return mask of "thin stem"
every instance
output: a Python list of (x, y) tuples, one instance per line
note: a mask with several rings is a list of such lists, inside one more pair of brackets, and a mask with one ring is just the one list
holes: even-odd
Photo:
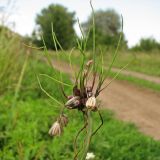
[(42, 87), (39, 77), (37, 75), (37, 79), (40, 87), (43, 92), (50, 98), (58, 104), (63, 106), (63, 104), (57, 100), (57, 99), (52, 96)]
[(96, 63), (95, 65), (96, 61), (95, 63), (96, 57), (95, 58), (96, 50), (96, 42), (95, 33), (96, 35), (95, 26), (95, 16), (94, 9), (92, 3), (92, 1), (90, 0), (90, 5), (92, 10), (92, 14), (93, 18), (92, 17), (92, 22), (93, 36), (92, 34), (93, 38), (93, 69), (95, 73), (95, 67)]
[(122, 25), (121, 32), (120, 33), (118, 42), (113, 58), (111, 64), (110, 64), (106, 75), (104, 79), (105, 82), (105, 80), (108, 76), (116, 59), (117, 57), (119, 48), (123, 37), (123, 18), (121, 15), (121, 17), (122, 23), (121, 21)]
[(93, 75), (93, 80), (91, 88), (92, 92), (95, 84), (96, 78), (96, 72), (94, 72)]
[(62, 85), (69, 87), (73, 87), (73, 86), (64, 82), (57, 80), (57, 79), (46, 74), (40, 74), (38, 75), (46, 77)]
[(100, 92), (107, 88), (114, 80), (118, 77), (122, 70), (123, 70), (133, 61), (130, 62), (122, 68), (118, 71), (120, 72), (117, 72), (110, 82), (101, 89), (100, 88), (97, 92), (97, 95), (95, 96), (98, 96)]
[(86, 127), (87, 133), (85, 143), (84, 148), (82, 152), (82, 155), (81, 160), (86, 160), (86, 158), (89, 147), (92, 134), (92, 121), (91, 112), (89, 109), (86, 114), (87, 114), (87, 122), (88, 122)]
[(30, 53), (30, 51), (28, 48), (27, 53), (27, 54), (22, 68), (18, 82), (15, 90), (15, 93), (12, 105), (13, 108), (16, 104), (18, 96), (19, 98), (19, 93), (21, 86), (25, 71), (26, 71), (28, 61)]
[(87, 122), (85, 122), (84, 126), (79, 130), (74, 141), (74, 149), (75, 155), (74, 160), (76, 160), (78, 155), (80, 151), (77, 152), (77, 140), (81, 132), (86, 128), (87, 124)]
[(103, 124), (103, 118), (99, 110), (98, 109), (99, 118), (100, 116), (101, 123), (97, 129), (92, 133), (92, 138), (102, 126)]

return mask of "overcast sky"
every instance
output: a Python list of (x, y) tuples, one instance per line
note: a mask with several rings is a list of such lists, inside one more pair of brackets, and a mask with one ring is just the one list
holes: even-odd
[[(132, 46), (139, 41), (140, 38), (145, 37), (153, 37), (160, 41), (160, 0), (93, 0), (93, 3), (95, 10), (101, 9), (105, 10), (106, 9), (111, 8), (115, 9), (118, 13), (123, 15), (124, 19), (124, 31), (126, 38), (128, 41), (129, 46)], [(89, 3), (89, 0), (16, 0), (16, 1), (13, 13), (14, 13), (14, 17), (13, 14), (10, 18), (10, 21), (15, 22), (15, 31), (23, 35), (30, 34), (32, 33), (33, 29), (35, 26), (35, 20), (36, 14), (40, 12), (42, 8), (46, 7), (50, 4), (60, 4), (68, 8), (69, 11), (75, 11), (76, 13), (76, 17), (78, 17), (82, 23), (83, 22), (87, 19), (87, 17), (90, 15), (91, 11)], [(2, 6), (2, 4), (6, 4), (7, 0), (0, 0), (0, 6)], [(77, 26), (75, 26), (77, 32), (79, 32)]]

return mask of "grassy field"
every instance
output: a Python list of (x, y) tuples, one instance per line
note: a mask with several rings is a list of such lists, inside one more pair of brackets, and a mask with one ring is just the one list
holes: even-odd
[[(0, 149), (1, 147), (0, 155), (0, 159), (8, 160), (13, 159), (42, 159), (59, 160), (61, 159), (68, 160), (72, 159), (73, 155), (73, 146), (72, 146), (74, 137), (82, 125), (81, 120), (81, 114), (80, 116), (76, 110), (74, 114), (69, 112), (67, 113), (69, 117), (69, 124), (65, 130), (62, 136), (63, 137), (53, 138), (48, 135), (48, 130), (52, 123), (55, 119), (59, 111), (59, 106), (46, 97), (39, 88), (39, 87), (32, 71), (32, 68), (28, 68), (24, 78), (22, 88), (19, 99), (16, 106), (12, 109), (12, 102), (13, 98), (12, 94), (8, 94), (0, 97), (0, 110), (1, 114), (0, 121)], [(134, 125), (125, 123), (115, 119), (113, 115), (110, 111), (103, 111), (104, 122), (104, 126), (99, 132), (93, 139), (90, 149), (90, 152), (93, 152), (96, 156), (96, 160), (101, 160), (112, 159), (119, 160), (126, 159), (130, 160), (135, 159), (135, 160), (142, 159), (159, 159), (160, 157), (159, 151), (160, 147), (160, 143), (155, 141), (139, 132)], [(43, 85), (47, 91), (54, 95), (59, 100), (61, 96), (57, 91), (57, 84), (47, 80), (48, 81), (43, 80)], [(36, 69), (37, 73), (45, 73), (51, 75), (55, 75), (49, 66), (39, 63), (35, 63), (32, 65)], [(97, 116), (94, 116), (94, 125), (97, 126), (99, 122), (97, 120)], [(82, 142), (84, 137), (81, 137), (80, 140)], [(67, 81), (67, 76), (64, 76), (66, 80)]]
[[(82, 125), (81, 121), (81, 117), (76, 111), (74, 115), (69, 113), (68, 114), (70, 123), (64, 131), (64, 133), (61, 137), (57, 137), (53, 138), (48, 135), (48, 129), (57, 115), (59, 109), (55, 104), (51, 102), (47, 99), (41, 99), (22, 101), (18, 101), (16, 108), (12, 109), (10, 107), (12, 97), (1, 97), (0, 103), (2, 107), (0, 109), (1, 115), (0, 119), (1, 121), (0, 126), (1, 130), (0, 137), (0, 159), (4, 160), (17, 159), (38, 159), (61, 160), (69, 160), (73, 158), (73, 146), (72, 146), (74, 137)], [(125, 159), (130, 160), (144, 160), (155, 160), (160, 158), (160, 142), (157, 142), (150, 138), (141, 134), (137, 130), (133, 125), (118, 121), (112, 115), (109, 111), (103, 111), (104, 121), (105, 123), (103, 127), (95, 137), (94, 137), (89, 151), (94, 153), (96, 156), (96, 160), (107, 160), (105, 159), (121, 160)], [(96, 120), (98, 116), (94, 116), (94, 122), (96, 126), (98, 123)], [(83, 139), (81, 136), (81, 143)], [(12, 117), (9, 115), (12, 114)]]
[[(29, 67), (24, 78), (23, 83), (27, 86), (33, 86), (30, 88), (24, 88), (21, 92), (19, 99), (16, 106), (12, 109), (12, 101), (13, 97), (11, 93), (0, 97), (0, 111), (1, 115), (0, 120), (0, 159), (8, 160), (13, 159), (30, 159), (69, 160), (73, 158), (73, 140), (75, 135), (82, 125), (81, 119), (82, 117), (78, 111), (74, 111), (74, 114), (66, 110), (66, 113), (69, 118), (69, 125), (65, 128), (64, 133), (61, 137), (57, 137), (53, 138), (48, 135), (48, 130), (52, 123), (55, 119), (59, 112), (59, 106), (48, 98), (45, 94), (43, 94), (39, 88), (31, 68)], [(104, 125), (97, 135), (94, 137), (89, 151), (94, 153), (96, 156), (95, 160), (104, 160), (108, 159), (119, 160), (127, 159), (128, 160), (155, 160), (160, 158), (160, 142), (156, 141), (149, 137), (145, 136), (137, 130), (136, 126), (115, 119), (113, 114), (109, 111), (101, 111), (104, 118)], [(47, 80), (48, 81), (43, 81), (43, 86), (58, 99), (61, 97), (56, 88), (57, 84)], [(41, 62), (35, 63), (33, 65), (37, 72), (53, 75), (54, 74), (51, 68)], [(94, 126), (97, 126), (99, 122), (97, 121), (98, 117), (94, 114)], [(83, 141), (84, 136), (80, 136), (79, 143)], [(66, 82), (69, 82), (66, 75), (64, 75)]]
[[(77, 110), (72, 112), (66, 110), (65, 112), (69, 118), (69, 125), (64, 130), (62, 137), (50, 137), (48, 131), (54, 120), (55, 121), (60, 109), (60, 106), (45, 95), (39, 87), (35, 73), (37, 74), (42, 73), (55, 77), (59, 72), (54, 70), (42, 60), (44, 58), (40, 51), (40, 55), (36, 56), (37, 51), (33, 51), (29, 57), (28, 64), (21, 81), (16, 102), (15, 99), (15, 92), (19, 79), (21, 76), (22, 70), (26, 55), (26, 49), (22, 47), (20, 41), (14, 38), (6, 40), (3, 39), (3, 44), (0, 49), (0, 68), (1, 72), (0, 104), (0, 160), (18, 160), (16, 159), (24, 160), (69, 160), (73, 159), (73, 140), (78, 131), (83, 126), (82, 117)], [(160, 142), (154, 140), (150, 137), (142, 134), (138, 130), (133, 124), (126, 123), (116, 119), (111, 111), (107, 110), (101, 110), (104, 120), (104, 124), (103, 126), (92, 140), (89, 151), (95, 154), (95, 160), (160, 160)], [(62, 95), (59, 91), (59, 88), (56, 82), (46, 78), (40, 77), (42, 85), (50, 94), (60, 101), (62, 101)], [(94, 114), (93, 116), (95, 129), (99, 125), (98, 115)], [(63, 73), (63, 78), (64, 82), (72, 84), (70, 83), (69, 76)], [(84, 137), (83, 133), (78, 140), (79, 144), (82, 144)], [(65, 88), (67, 93), (71, 94), (71, 88)], [(75, 58), (74, 63), (78, 63), (79, 59)]]
[[(142, 52), (136, 53), (138, 52), (120, 52), (118, 55), (117, 59), (114, 64), (114, 67), (121, 68), (121, 67), (126, 65), (129, 62), (133, 60), (133, 61), (127, 68), (127, 70), (135, 71), (143, 73), (150, 75), (156, 76), (160, 76), (160, 53), (149, 53), (147, 54)], [(106, 54), (106, 59), (111, 60), (112, 56), (111, 54)]]

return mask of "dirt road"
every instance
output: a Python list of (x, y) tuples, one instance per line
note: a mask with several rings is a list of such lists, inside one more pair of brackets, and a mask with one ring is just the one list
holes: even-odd
[[(138, 128), (144, 133), (153, 137), (156, 139), (160, 140), (160, 94), (152, 92), (152, 91), (145, 89), (140, 88), (136, 86), (130, 84), (126, 82), (116, 80), (100, 95), (99, 99), (103, 101), (102, 102), (103, 106), (114, 111), (117, 117), (122, 120), (131, 122), (135, 123)], [(72, 72), (70, 69), (68, 64), (64, 63), (54, 62), (54, 66), (58, 69), (64, 72), (71, 74)]]
[[(148, 75), (141, 73), (133, 71), (130, 71), (124, 70), (120, 72), (122, 73), (121, 74), (129, 76), (131, 76), (141, 79), (145, 80), (159, 84), (160, 84), (160, 77), (159, 77)], [(112, 71), (117, 72), (119, 72), (121, 70), (117, 68), (112, 68)]]

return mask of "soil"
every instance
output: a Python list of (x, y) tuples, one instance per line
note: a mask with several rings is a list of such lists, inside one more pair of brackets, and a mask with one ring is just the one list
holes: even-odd
[[(132, 71), (125, 70), (121, 71), (121, 74), (129, 76), (131, 76), (141, 79), (145, 80), (159, 84), (160, 84), (160, 77), (159, 77), (148, 75), (141, 73), (133, 71)], [(117, 68), (112, 68), (112, 71), (117, 72), (119, 72), (121, 70)]]
[[(152, 136), (155, 140), (160, 140), (160, 93), (157, 93), (152, 91), (148, 89), (140, 88), (136, 86), (125, 81), (123, 81), (115, 80), (104, 91), (100, 94), (99, 98), (102, 102), (102, 106), (115, 112), (116, 117), (122, 120), (133, 123), (139, 128), (139, 130), (147, 135)], [(69, 65), (63, 62), (58, 62), (54, 61), (54, 66), (58, 69), (71, 75), (72, 74), (72, 70), (70, 69)], [(107, 83), (111, 80), (107, 78), (106, 83)], [(143, 73), (141, 76), (144, 75)], [(147, 76), (146, 74), (145, 77)]]

